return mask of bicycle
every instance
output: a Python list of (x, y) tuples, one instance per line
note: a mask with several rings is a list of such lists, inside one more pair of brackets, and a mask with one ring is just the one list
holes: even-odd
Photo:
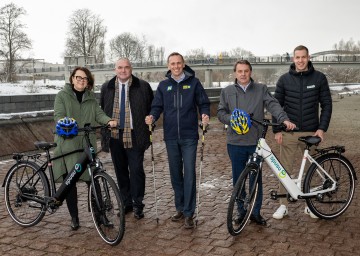
[[(79, 128), (78, 132), (84, 132), (84, 136), (87, 146), (83, 149), (75, 150), (65, 154), (55, 157), (51, 157), (50, 153), (50, 149), (56, 147), (56, 143), (39, 141), (34, 143), (36, 148), (45, 152), (46, 160), (42, 158), (40, 153), (27, 155), (22, 153), (14, 153), (13, 158), (16, 162), (9, 170), (6, 175), (2, 186), (5, 187), (5, 196), (6, 208), (12, 220), (22, 227), (29, 227), (38, 224), (43, 218), (46, 212), (53, 214), (61, 206), (67, 195), (69, 190), (73, 187), (80, 177), (85, 171), (89, 172), (91, 181), (88, 191), (88, 211), (91, 211), (93, 221), (97, 231), (102, 239), (109, 245), (115, 245), (119, 244), (123, 237), (125, 229), (125, 220), (124, 205), (116, 184), (109, 174), (106, 173), (100, 160), (96, 155), (94, 148), (91, 144), (89, 136), (91, 132), (95, 132), (98, 128), (108, 128), (104, 125), (91, 127), (90, 124), (86, 124), (84, 128)], [(77, 162), (57, 190), (55, 183), (52, 165), (52, 161), (78, 152), (82, 152)], [(50, 179), (45, 171), (48, 170)]]
[[(262, 173), (262, 167), (264, 160), (283, 185), (288, 193), (284, 195), (278, 195), (276, 191), (271, 191), (270, 195), (272, 199), (276, 199), (280, 197), (288, 197), (289, 201), (293, 202), (299, 199), (304, 199), (310, 210), (318, 217), (322, 219), (333, 219), (344, 213), (349, 206), (354, 196), (356, 175), (355, 171), (350, 161), (341, 154), (345, 152), (345, 146), (333, 146), (321, 149), (317, 149), (314, 155), (309, 154), (309, 148), (322, 142), (320, 138), (316, 136), (299, 137), (300, 141), (304, 142), (306, 146), (297, 178), (291, 178), (280, 162), (272, 152), (265, 139), (267, 132), (269, 126), (280, 126), (282, 130), (286, 129), (285, 125), (271, 122), (267, 119), (260, 121), (251, 117), (251, 121), (263, 126), (263, 131), (261, 136), (258, 141), (255, 153), (250, 157), (245, 168), (242, 172), (237, 181), (230, 199), (227, 215), (227, 227), (230, 234), (234, 236), (239, 235), (249, 221), (257, 196), (259, 186), (258, 179)], [(301, 186), (306, 160), (311, 163), (304, 178), (302, 190)]]

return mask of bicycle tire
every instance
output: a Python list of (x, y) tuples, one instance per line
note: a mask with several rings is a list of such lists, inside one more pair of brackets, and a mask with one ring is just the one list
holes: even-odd
[[(314, 198), (307, 198), (306, 201), (309, 208), (317, 217), (324, 219), (333, 219), (344, 213), (349, 206), (353, 198), (355, 189), (355, 180), (354, 171), (352, 166), (348, 159), (341, 155), (334, 153), (328, 153), (316, 159), (318, 163), (337, 183), (336, 190), (322, 194)], [(331, 180), (320, 175), (318, 168), (315, 164), (311, 164), (305, 178), (303, 188), (304, 193), (308, 193), (311, 191), (321, 190), (332, 186), (332, 182)]]
[[(94, 181), (95, 191), (91, 185), (89, 191), (89, 197), (90, 201), (89, 203), (92, 216), (96, 229), (102, 239), (108, 244), (113, 246), (119, 244), (123, 237), (125, 230), (125, 220), (124, 205), (118, 189), (113, 179), (106, 173), (100, 170), (95, 170), (94, 175)], [(97, 193), (97, 197), (101, 206), (100, 210), (95, 201), (93, 193)]]
[(28, 227), (33, 226), (40, 222), (46, 213), (46, 206), (30, 199), (31, 197), (43, 200), (44, 198), (49, 196), (50, 190), (48, 181), (46, 176), (42, 171), (38, 171), (40, 168), (35, 162), (21, 161), (10, 168), (10, 169), (5, 182), (5, 194), (4, 192), (6, 207), (7, 211), (14, 222), (23, 227)]
[[(249, 220), (254, 207), (255, 202), (257, 197), (258, 187), (259, 189), (258, 177), (259, 169), (249, 166), (247, 166), (242, 172), (239, 177), (236, 183), (232, 194), (229, 203), (227, 215), (227, 226), (229, 233), (233, 236), (238, 236), (245, 227)], [(239, 208), (243, 208), (241, 212), (239, 212)]]

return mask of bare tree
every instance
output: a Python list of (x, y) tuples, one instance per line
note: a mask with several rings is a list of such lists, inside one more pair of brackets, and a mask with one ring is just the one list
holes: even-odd
[(136, 35), (126, 32), (121, 34), (110, 40), (110, 58), (114, 61), (121, 57), (128, 58), (132, 62), (137, 62), (141, 63), (146, 60), (146, 56), (147, 46), (146, 38), (143, 36), (141, 40)]
[(147, 60), (149, 62), (152, 64), (154, 64), (155, 60), (155, 54), (156, 54), (155, 50), (155, 46), (153, 45), (148, 45), (147, 50), (148, 57)]
[(250, 51), (244, 50), (243, 48), (239, 47), (235, 48), (230, 51), (229, 57), (240, 58), (246, 58), (254, 56), (254, 54)]
[(21, 7), (18, 7), (12, 3), (6, 5), (0, 9), (0, 46), (1, 44), (0, 53), (0, 57), (6, 61), (4, 66), (5, 70), (4, 74), (5, 76), (4, 80), (7, 82), (14, 82), (16, 78), (15, 75), (16, 69), (15, 60), (21, 58), (20, 55), (23, 50), (31, 49), (32, 45), (31, 41), (28, 37), (23, 31), (23, 29), (25, 26), (20, 20), (21, 16), (26, 14), (26, 10)]
[(355, 42), (351, 37), (350, 40), (346, 42), (342, 39), (337, 43), (334, 44), (333, 49), (337, 50), (350, 51), (356, 52), (360, 52), (360, 41)]
[(69, 56), (73, 57), (80, 56), (84, 56), (86, 61), (87, 57), (93, 56), (96, 63), (101, 63), (105, 62), (105, 46), (104, 39), (107, 29), (103, 24), (103, 20), (99, 16), (94, 14), (88, 9), (77, 9), (69, 19), (69, 31), (67, 34), (65, 56)]
[(185, 56), (183, 57), (186, 59), (201, 60), (205, 59), (206, 54), (204, 49), (202, 48), (195, 48), (197, 49), (192, 49), (188, 51), (187, 52)]

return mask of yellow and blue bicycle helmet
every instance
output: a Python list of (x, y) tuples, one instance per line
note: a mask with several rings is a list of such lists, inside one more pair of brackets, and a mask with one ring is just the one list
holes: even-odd
[(56, 125), (56, 134), (60, 136), (68, 138), (69, 137), (77, 136), (78, 132), (78, 126), (76, 120), (73, 118), (66, 117), (59, 119)]
[(235, 108), (231, 116), (230, 123), (231, 127), (237, 134), (242, 135), (246, 134), (250, 130), (252, 123), (251, 125), (251, 121), (250, 117), (245, 111)]

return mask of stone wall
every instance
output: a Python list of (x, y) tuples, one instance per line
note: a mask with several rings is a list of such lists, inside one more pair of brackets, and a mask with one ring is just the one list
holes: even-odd
[[(54, 137), (55, 124), (54, 122), (52, 113), (37, 113), (35, 117), (31, 117), (32, 114), (15, 116), (11, 119), (5, 120), (0, 120), (0, 158), (8, 158), (14, 153), (27, 152), (35, 150), (34, 143), (36, 141), (53, 141)], [(212, 101), (211, 106), (211, 115), (212, 117), (216, 116), (216, 111), (218, 103), (217, 101)], [(162, 117), (156, 122), (157, 128), (162, 127)]]

